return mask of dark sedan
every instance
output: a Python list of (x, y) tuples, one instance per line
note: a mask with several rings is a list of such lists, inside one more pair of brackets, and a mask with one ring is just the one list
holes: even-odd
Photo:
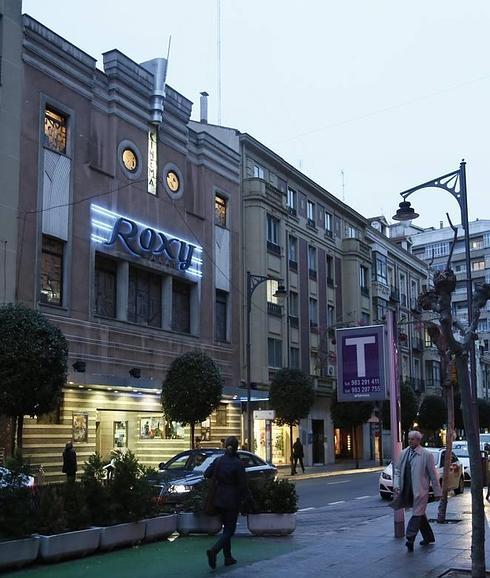
[[(204, 448), (185, 451), (180, 453), (169, 460), (160, 464), (157, 477), (153, 483), (159, 489), (158, 493), (160, 498), (169, 503), (180, 503), (193, 488), (204, 480), (204, 473), (212, 462), (224, 454), (224, 449)], [(269, 464), (256, 455), (239, 449), (238, 456), (245, 467), (247, 478), (250, 482), (263, 483), (276, 477), (277, 471), (274, 465)]]

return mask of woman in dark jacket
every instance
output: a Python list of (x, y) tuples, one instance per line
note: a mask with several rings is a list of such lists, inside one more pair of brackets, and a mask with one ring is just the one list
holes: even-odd
[(63, 452), (63, 463), (62, 472), (66, 474), (67, 481), (75, 481), (77, 469), (77, 459), (76, 452), (71, 441), (66, 444), (65, 449)]
[(225, 559), (225, 566), (230, 566), (236, 563), (231, 553), (231, 539), (235, 532), (236, 526), (241, 504), (249, 496), (245, 468), (237, 455), (238, 441), (234, 436), (226, 438), (224, 455), (213, 462), (205, 472), (205, 477), (214, 479), (215, 489), (213, 504), (221, 517), (223, 528), (221, 536), (211, 549), (207, 550), (208, 563), (212, 569), (216, 568), (217, 555), (222, 549)]

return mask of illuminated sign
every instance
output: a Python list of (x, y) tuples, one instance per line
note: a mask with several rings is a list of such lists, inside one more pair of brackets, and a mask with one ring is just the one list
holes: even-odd
[(201, 268), (202, 264), (202, 247), (174, 235), (159, 230), (97, 205), (91, 204), (91, 223), (92, 227), (91, 240), (107, 247), (113, 247), (118, 245), (133, 256), (147, 259), (202, 278)]
[(157, 164), (157, 130), (153, 128), (148, 131), (148, 193), (155, 194), (156, 196), (157, 190), (157, 173), (158, 169)]

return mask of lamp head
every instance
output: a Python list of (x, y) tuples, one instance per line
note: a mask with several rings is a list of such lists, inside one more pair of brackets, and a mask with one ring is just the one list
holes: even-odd
[(285, 284), (280, 283), (274, 295), (277, 299), (282, 300), (286, 298), (287, 296), (287, 291), (285, 286), (283, 285)]
[(415, 219), (420, 216), (414, 210), (411, 206), (410, 202), (406, 201), (403, 201), (399, 203), (399, 208), (396, 213), (392, 218), (397, 221), (406, 221)]

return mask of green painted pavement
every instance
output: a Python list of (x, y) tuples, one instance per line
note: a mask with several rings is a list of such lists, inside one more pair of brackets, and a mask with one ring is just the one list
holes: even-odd
[[(180, 537), (171, 542), (167, 540), (103, 554), (99, 554), (76, 560), (38, 566), (3, 574), (1, 578), (84, 578), (89, 577), (114, 578), (198, 578), (210, 575), (211, 570), (207, 564), (206, 550), (216, 541), (216, 537), (202, 536), (192, 536), (190, 537)], [(260, 560), (270, 559), (301, 547), (292, 537), (276, 538), (264, 538), (242, 535), (234, 538), (232, 544), (233, 554), (241, 566)], [(228, 569), (223, 566), (223, 558), (221, 553), (218, 560), (218, 567), (214, 574), (225, 574)]]

